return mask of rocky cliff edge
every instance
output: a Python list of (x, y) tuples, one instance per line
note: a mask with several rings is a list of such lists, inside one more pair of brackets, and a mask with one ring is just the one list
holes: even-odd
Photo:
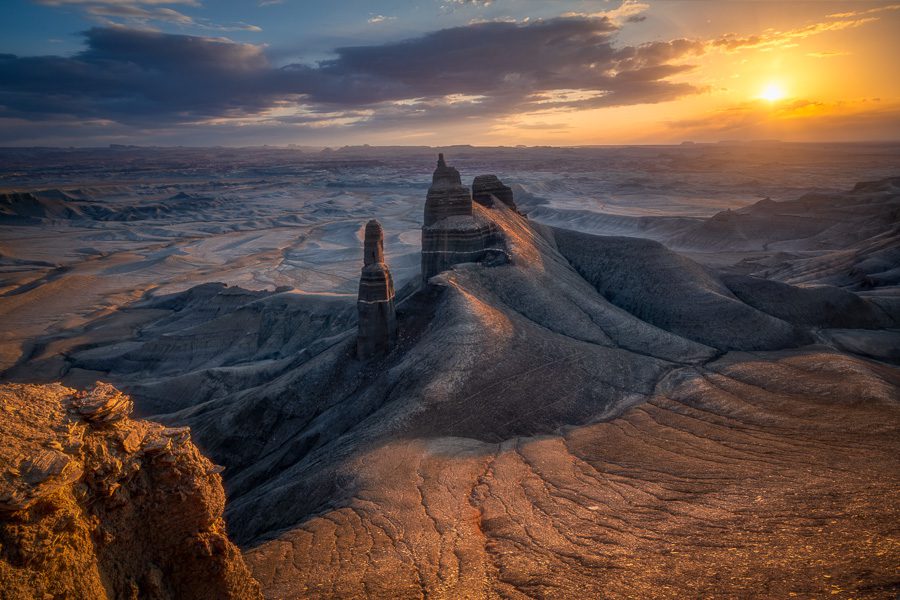
[(167, 428), (159, 424), (129, 418), (132, 401), (110, 385), (101, 383), (84, 393), (59, 385), (5, 385), (0, 388), (0, 595), (3, 599), (102, 598), (198, 599), (261, 598), (257, 582), (249, 574), (239, 550), (227, 537), (222, 516), (225, 502), (219, 468), (202, 455), (191, 441), (189, 428)]

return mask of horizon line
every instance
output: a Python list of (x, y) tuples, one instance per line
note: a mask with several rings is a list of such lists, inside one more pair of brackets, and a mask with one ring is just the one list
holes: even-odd
[(701, 141), (685, 140), (680, 142), (658, 143), (640, 143), (553, 145), (549, 144), (529, 145), (525, 144), (511, 145), (486, 145), (464, 144), (433, 145), (373, 144), (345, 144), (340, 146), (293, 144), (215, 145), (167, 145), (111, 143), (105, 145), (65, 146), (44, 145), (0, 146), (0, 151), (15, 150), (99, 150), (122, 149), (263, 149), (296, 150), (306, 149), (322, 151), (327, 150), (336, 151), (352, 149), (405, 148), (451, 149), (458, 148), (483, 149), (540, 149), (544, 148), (571, 149), (640, 147), (665, 147), (768, 144), (803, 145), (815, 145), (840, 144), (847, 145), (878, 144), (885, 145), (900, 144), (900, 138), (892, 140), (849, 140), (799, 141), (768, 139)]

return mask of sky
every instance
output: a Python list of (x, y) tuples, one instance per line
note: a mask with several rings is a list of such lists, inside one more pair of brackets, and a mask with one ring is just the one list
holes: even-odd
[(2, 0), (0, 14), (0, 146), (101, 146), (109, 144), (213, 146), (288, 145), (312, 146), (373, 145), (572, 145), (649, 144), (732, 140), (837, 141), (900, 140), (900, 3), (895, 1), (623, 0)]

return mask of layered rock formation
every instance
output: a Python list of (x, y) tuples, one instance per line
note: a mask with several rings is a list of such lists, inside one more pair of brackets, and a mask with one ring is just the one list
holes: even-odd
[(427, 193), (424, 221), (425, 226), (431, 226), (443, 219), (453, 216), (472, 216), (472, 201), (468, 189), (462, 185), (460, 175), (457, 169), (446, 164), (443, 153), (440, 152), (436, 168), (433, 174), (433, 182)]
[(167, 428), (155, 423), (129, 419), (132, 401), (108, 384), (99, 384), (85, 394), (57, 384), (42, 386), (9, 384), (0, 388), (3, 427), (0, 431), (0, 462), (4, 467), (0, 480), (0, 597), (12, 599), (53, 598), (249, 599), (260, 598), (259, 586), (249, 573), (237, 548), (228, 539), (222, 517), (225, 499), (218, 467), (202, 456), (191, 441), (189, 428)]
[(397, 336), (397, 323), (394, 304), (394, 288), (390, 271), (384, 260), (382, 227), (377, 220), (370, 220), (366, 225), (364, 243), (364, 264), (361, 274), (357, 304), (358, 316), (357, 357), (363, 360), (387, 353), (394, 346)]
[(504, 185), (496, 175), (490, 174), (475, 176), (472, 186), (472, 196), (474, 201), (484, 206), (489, 208), (494, 206), (494, 201), (498, 200), (513, 210), (518, 210), (514, 201), (512, 189), (508, 186)]
[(471, 262), (502, 263), (508, 261), (502, 234), (494, 223), (482, 215), (473, 212), (472, 199), (468, 189), (461, 184), (460, 174), (455, 168), (447, 166), (443, 154), (439, 154), (438, 163), (433, 175), (433, 182), (427, 194), (422, 232), (422, 275), (424, 284), (433, 276), (457, 264)]

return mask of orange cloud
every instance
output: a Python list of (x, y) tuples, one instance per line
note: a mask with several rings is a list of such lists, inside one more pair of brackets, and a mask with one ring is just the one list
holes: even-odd
[(861, 11), (854, 11), (839, 13), (834, 13), (826, 16), (830, 18), (849, 18), (862, 15), (873, 14), (889, 11), (900, 10), (900, 4), (892, 4), (887, 6), (877, 7)]
[(821, 22), (790, 30), (782, 31), (768, 30), (760, 34), (747, 36), (740, 36), (736, 34), (727, 34), (708, 43), (711, 47), (724, 49), (728, 51), (735, 51), (745, 49), (761, 49), (792, 46), (798, 40), (828, 32), (844, 30), (858, 27), (878, 20), (878, 17), (866, 17), (848, 21), (837, 21)]
[(838, 51), (828, 51), (826, 52), (811, 52), (806, 54), (806, 56), (814, 58), (829, 58), (841, 56), (848, 56), (852, 54), (850, 52)]
[(842, 140), (846, 141), (867, 140), (890, 140), (900, 138), (900, 103), (883, 103), (877, 99), (828, 103), (808, 100), (798, 100), (772, 105), (762, 102), (749, 102), (731, 106), (723, 110), (706, 113), (701, 117), (668, 122), (668, 127), (674, 131), (681, 131), (681, 136), (692, 139), (715, 140), (730, 138), (757, 139), (766, 138), (799, 141)]

